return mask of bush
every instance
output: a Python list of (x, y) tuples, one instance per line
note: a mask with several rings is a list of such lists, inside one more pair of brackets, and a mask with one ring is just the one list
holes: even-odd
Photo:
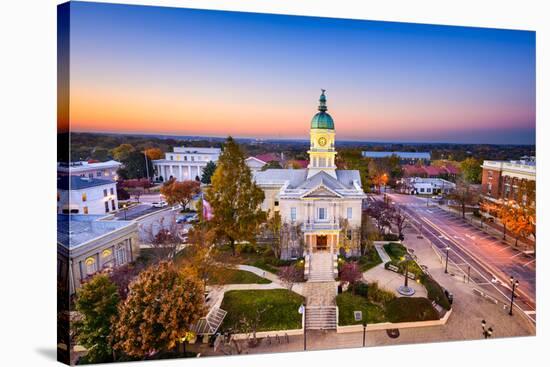
[(257, 250), (255, 245), (250, 243), (239, 243), (238, 245), (237, 243), (236, 249), (238, 253), (256, 253)]
[(435, 302), (445, 309), (450, 311), (451, 305), (445, 294), (443, 289), (432, 277), (427, 274), (423, 274), (420, 278), (421, 283), (423, 284), (427, 291), (429, 299)]
[(389, 302), (386, 306), (386, 315), (389, 321), (393, 323), (402, 322), (426, 321), (431, 320), (438, 320), (439, 318), (438, 312), (434, 309), (429, 299), (421, 297), (399, 297)]
[(393, 242), (388, 244), (384, 245), (384, 249), (387, 253), (392, 259), (392, 260), (401, 261), (402, 258), (407, 254), (407, 250), (406, 249), (402, 244)]
[(391, 292), (379, 287), (378, 282), (373, 282), (368, 285), (367, 297), (370, 302), (377, 304), (384, 305), (392, 301), (395, 297), (394, 293)]
[(397, 234), (392, 233), (388, 233), (383, 235), (383, 239), (386, 241), (399, 241), (400, 239), (399, 235)]
[(369, 287), (367, 283), (362, 282), (358, 282), (355, 286), (355, 294), (356, 294), (363, 297), (368, 298), (369, 291)]

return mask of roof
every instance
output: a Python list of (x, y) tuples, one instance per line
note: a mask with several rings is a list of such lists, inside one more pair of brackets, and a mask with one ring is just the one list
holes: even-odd
[(111, 180), (100, 179), (94, 178), (74, 176), (60, 175), (57, 179), (57, 188), (61, 190), (79, 190), (92, 187), (108, 185), (112, 185), (116, 183)]
[(320, 172), (307, 179), (308, 169), (267, 169), (267, 170), (254, 173), (254, 180), (261, 186), (267, 186), (272, 185), (277, 187), (281, 187), (281, 195), (293, 197), (299, 197), (317, 187), (324, 186), (342, 196), (346, 196), (361, 197), (365, 195), (360, 186), (361, 183), (359, 171), (355, 170), (336, 170), (336, 178), (323, 171)]
[(333, 119), (328, 113), (324, 112), (317, 112), (319, 113), (315, 114), (311, 121), (311, 128), (314, 129), (334, 129), (334, 123)]
[(101, 220), (105, 215), (57, 214), (57, 242), (69, 249), (73, 249), (97, 238), (107, 234), (114, 233), (135, 223), (131, 221), (107, 220)]
[(255, 158), (266, 163), (273, 161), (281, 162), (282, 160), (282, 158), (280, 154), (274, 153), (264, 153), (266, 154), (262, 154), (254, 156), (253, 158)]
[(461, 170), (457, 167), (451, 164), (446, 164), (443, 168), (450, 174), (457, 175), (461, 173)]
[(390, 151), (363, 151), (362, 154), (363, 157), (374, 158), (381, 158), (390, 157), (393, 155), (395, 155), (402, 159), (418, 159), (431, 160), (431, 153), (427, 152), (412, 152)]
[(58, 171), (77, 173), (77, 172), (93, 170), (95, 169), (116, 168), (120, 167), (123, 164), (114, 160), (108, 160), (110, 161), (101, 162), (87, 161), (73, 162), (69, 165), (62, 163), (58, 163)]
[(424, 175), (426, 174), (426, 171), (421, 167), (419, 167), (415, 165), (403, 165), (402, 168), (405, 176)]
[(296, 166), (303, 169), (308, 167), (309, 163), (309, 161), (307, 160), (291, 160), (287, 162), (288, 165), (292, 167), (292, 166)]
[(448, 171), (443, 168), (432, 166), (423, 166), (422, 168), (426, 173), (427, 175), (431, 176), (435, 176), (448, 173), (446, 172)]

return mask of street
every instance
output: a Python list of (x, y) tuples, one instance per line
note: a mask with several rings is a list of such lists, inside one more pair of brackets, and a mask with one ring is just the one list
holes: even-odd
[[(519, 286), (516, 290), (515, 306), (535, 323), (536, 317), (536, 261), (534, 256), (525, 254), (505, 243), (499, 238), (489, 235), (452, 213), (447, 212), (434, 203), (428, 206), (426, 198), (422, 198), (414, 196), (388, 193), (389, 197), (406, 212), (410, 219), (411, 224), (417, 228), (442, 254), (446, 254), (446, 248), (449, 247), (449, 261), (455, 264), (463, 276), (467, 277), (485, 290), (495, 293), (500, 298), (511, 299), (510, 275), (519, 281)], [(383, 200), (382, 196), (375, 199)]]

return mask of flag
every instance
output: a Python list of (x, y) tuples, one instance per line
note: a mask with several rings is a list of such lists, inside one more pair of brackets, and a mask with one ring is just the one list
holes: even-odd
[(212, 219), (213, 215), (212, 209), (210, 204), (204, 199), (203, 200), (203, 210), (202, 215), (204, 220), (208, 221)]

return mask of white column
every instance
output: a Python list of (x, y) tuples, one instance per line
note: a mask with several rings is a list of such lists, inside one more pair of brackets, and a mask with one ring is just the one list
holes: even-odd
[(183, 181), (183, 170), (181, 165), (178, 166), (179, 170), (179, 181)]
[(191, 177), (191, 165), (188, 165), (188, 178), (189, 180), (193, 179)]
[(174, 174), (173, 166), (171, 163), (170, 168), (170, 174), (173, 178)]

